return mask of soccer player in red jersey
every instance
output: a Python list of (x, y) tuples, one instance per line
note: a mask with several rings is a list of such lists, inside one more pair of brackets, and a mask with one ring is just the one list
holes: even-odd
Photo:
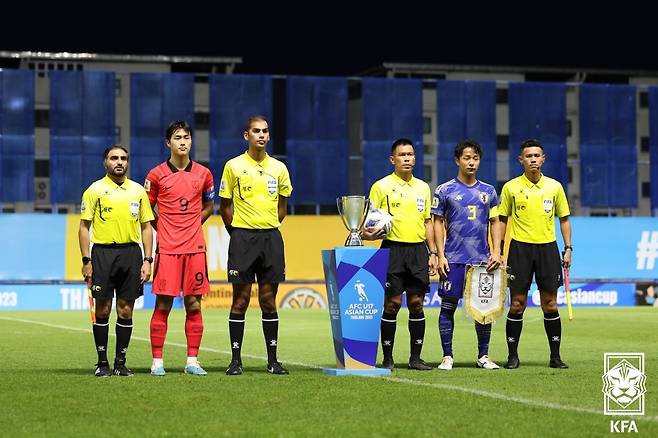
[(187, 341), (187, 362), (184, 373), (196, 375), (206, 375), (197, 358), (203, 331), (201, 308), (202, 295), (209, 292), (209, 283), (207, 274), (206, 247), (202, 226), (213, 212), (214, 195), (213, 176), (206, 167), (190, 159), (190, 151), (192, 144), (192, 129), (185, 121), (173, 121), (166, 130), (166, 144), (170, 151), (170, 159), (152, 169), (146, 177), (145, 186), (155, 217), (153, 224), (157, 231), (157, 242), (152, 289), (156, 296), (156, 302), (150, 325), (150, 332), (153, 360), (151, 375), (164, 376), (163, 348), (167, 330), (167, 321), (174, 299), (182, 291), (186, 315), (185, 330)]

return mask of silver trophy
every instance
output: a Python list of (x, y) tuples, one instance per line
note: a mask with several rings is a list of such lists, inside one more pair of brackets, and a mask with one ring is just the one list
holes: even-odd
[(359, 231), (366, 219), (369, 208), (370, 201), (364, 196), (353, 196), (344, 196), (336, 198), (338, 211), (346, 227), (350, 232), (344, 246), (363, 246), (363, 242), (359, 235)]

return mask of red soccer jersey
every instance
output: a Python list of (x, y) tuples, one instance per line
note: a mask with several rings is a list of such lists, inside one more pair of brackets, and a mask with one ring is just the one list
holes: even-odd
[(164, 254), (187, 254), (205, 252), (206, 247), (201, 220), (202, 202), (214, 200), (213, 176), (210, 171), (204, 166), (192, 161), (183, 171), (179, 171), (167, 160), (151, 170), (147, 176), (145, 186), (151, 205), (157, 207), (158, 218), (157, 227), (157, 252)]

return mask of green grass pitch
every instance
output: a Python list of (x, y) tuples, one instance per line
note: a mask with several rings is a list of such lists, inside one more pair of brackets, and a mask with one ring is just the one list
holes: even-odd
[[(658, 437), (658, 308), (576, 308), (575, 321), (568, 322), (563, 308), (562, 358), (571, 366), (567, 371), (548, 368), (548, 350), (540, 309), (527, 309), (520, 348), (521, 368), (514, 370), (483, 370), (474, 368), (477, 348), (473, 324), (457, 313), (454, 346), (456, 366), (452, 371), (413, 371), (406, 369), (409, 347), (406, 308), (399, 312), (395, 353), (397, 367), (390, 377), (328, 376), (319, 369), (335, 365), (327, 310), (280, 310), (279, 360), (292, 372), (288, 377), (267, 374), (259, 310), (248, 311), (243, 352), (244, 375), (227, 377), (224, 372), (230, 358), (227, 310), (211, 309), (204, 310), (205, 332), (199, 359), (210, 375), (203, 377), (183, 375), (185, 359), (184, 310), (172, 311), (165, 351), (166, 377), (157, 379), (148, 373), (151, 360), (148, 333), (150, 311), (136, 311), (133, 338), (128, 355), (128, 364), (137, 374), (130, 378), (96, 378), (92, 375), (95, 356), (88, 312), (0, 312), (0, 433), (4, 436), (118, 436), (322, 436), (349, 437), (372, 436), (506, 436), (579, 437), (609, 435), (611, 419), (634, 419), (641, 435)], [(602, 375), (604, 352), (644, 352), (647, 391), (644, 417), (611, 417), (603, 415)], [(436, 367), (442, 357), (437, 326), (438, 309), (427, 309), (427, 334), (422, 357)], [(493, 329), (490, 356), (502, 366), (506, 357), (505, 326), (503, 319)], [(114, 336), (110, 336), (110, 358), (114, 353)]]

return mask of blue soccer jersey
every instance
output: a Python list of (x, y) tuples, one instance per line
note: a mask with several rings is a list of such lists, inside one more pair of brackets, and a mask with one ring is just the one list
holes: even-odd
[(488, 184), (478, 181), (472, 186), (468, 186), (457, 179), (453, 179), (436, 187), (433, 198), (431, 213), (438, 216), (442, 216), (447, 224), (447, 234), (444, 253), (449, 263), (475, 263), (486, 262), (490, 254), (487, 232), (490, 218), (498, 216), (498, 198), (495, 188)]

